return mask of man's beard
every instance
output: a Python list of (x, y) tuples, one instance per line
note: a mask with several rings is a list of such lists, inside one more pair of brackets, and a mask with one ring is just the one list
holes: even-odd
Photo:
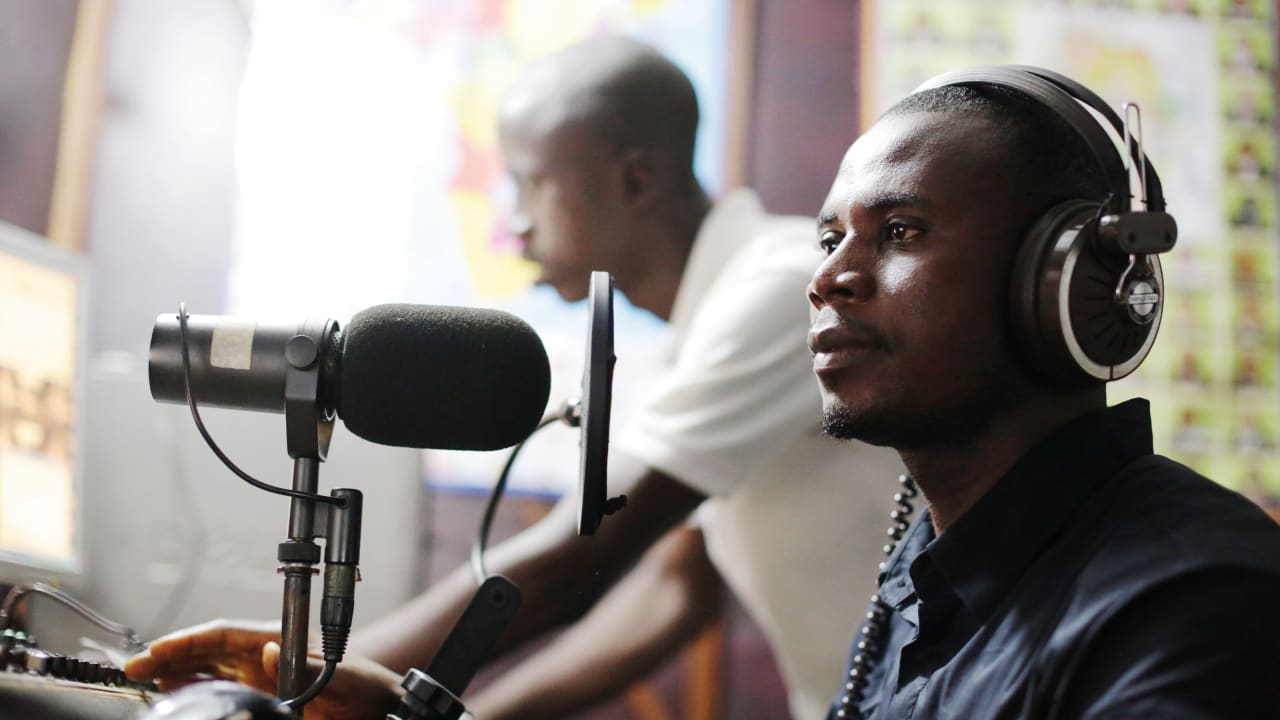
[(909, 449), (926, 445), (937, 436), (938, 426), (932, 416), (865, 409), (855, 412), (846, 407), (837, 405), (823, 409), (822, 431), (829, 437), (842, 440), (857, 440), (876, 446), (890, 447), (898, 450)]
[(871, 412), (854, 412), (843, 406), (837, 406), (824, 409), (822, 427), (823, 433), (829, 437), (844, 440), (859, 440), (873, 445), (897, 448), (902, 440), (904, 428), (899, 428), (883, 414)]
[(823, 415), (822, 430), (825, 435), (838, 439), (859, 439), (863, 429), (853, 414), (843, 407), (825, 409)]

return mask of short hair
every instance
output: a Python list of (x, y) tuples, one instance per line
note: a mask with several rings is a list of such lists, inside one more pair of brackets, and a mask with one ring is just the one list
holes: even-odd
[(507, 92), (507, 101), (516, 96), (537, 125), (545, 130), (586, 131), (601, 142), (614, 148), (635, 147), (671, 154), (673, 170), (691, 175), (699, 117), (697, 94), (689, 77), (673, 62), (652, 46), (624, 36), (600, 35), (582, 41), (531, 64)]
[(676, 64), (650, 47), (637, 44), (623, 53), (623, 58), (604, 70), (605, 76), (598, 80), (595, 102), (586, 103), (587, 111), (592, 116), (591, 123), (604, 139), (618, 146), (635, 145), (648, 148), (661, 147), (673, 151), (677, 168), (690, 169), (693, 164), (699, 113), (696, 91), (690, 79)]
[(982, 84), (940, 86), (915, 93), (896, 103), (884, 115), (891, 116), (923, 112), (959, 113), (981, 116), (994, 125), (993, 150), (998, 151), (1010, 172), (1016, 187), (1033, 189), (1028, 200), (1049, 205), (1071, 198), (1080, 198), (1102, 202), (1113, 192), (1104, 169), (1090, 147), (1075, 128), (1049, 107), (1023, 93), (1000, 86)]

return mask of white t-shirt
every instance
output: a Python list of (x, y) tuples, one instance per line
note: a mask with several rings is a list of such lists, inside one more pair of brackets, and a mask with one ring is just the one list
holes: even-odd
[(711, 559), (767, 637), (788, 688), (791, 711), (797, 719), (821, 717), (842, 683), (848, 650), (874, 585), (900, 463), (893, 450), (825, 438), (820, 433), (821, 400), (805, 338), (810, 320), (805, 288), (821, 259), (813, 219), (766, 215), (755, 193), (740, 189), (718, 202), (700, 228), (671, 313), (672, 341), (666, 369), (623, 431), (613, 440), (612, 449), (708, 494), (698, 513)]

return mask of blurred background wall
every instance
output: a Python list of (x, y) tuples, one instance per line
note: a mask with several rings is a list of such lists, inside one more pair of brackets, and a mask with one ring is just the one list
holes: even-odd
[[(1166, 268), (1176, 295), (1152, 363), (1112, 395), (1149, 394), (1170, 408), (1158, 421), (1158, 447), (1270, 505), (1280, 494), (1276, 389), (1275, 96), (1275, 6), (1268, 0), (973, 0), (600, 0), (596, 2), (369, 0), (324, 3), (281, 0), (0, 0), (0, 220), (81, 261), (88, 279), (78, 426), (80, 570), (49, 573), (88, 604), (151, 635), (216, 616), (274, 617), (280, 604), (273, 549), (285, 531), (286, 503), (234, 481), (203, 446), (182, 407), (155, 405), (146, 393), (145, 360), (152, 320), (184, 301), (193, 313), (344, 317), (353, 309), (391, 300), (496, 305), (532, 320), (548, 344), (554, 365), (553, 402), (576, 389), (585, 311), (528, 288), (530, 274), (501, 230), (511, 195), (492, 147), (493, 94), (528, 60), (592, 32), (621, 31), (656, 42), (693, 75), (705, 108), (698, 172), (716, 192), (740, 185), (756, 187), (770, 211), (814, 215), (848, 144), (874, 115), (933, 72), (971, 64), (1027, 61), (1062, 69), (1100, 88), (1109, 100), (1139, 99), (1150, 152), (1165, 175), (1171, 207), (1188, 232)], [(373, 446), (340, 432), (320, 477), (324, 487), (355, 486), (366, 491), (368, 522), (357, 623), (400, 602), (464, 559), (502, 454), (421, 453)], [(783, 692), (760, 634), (735, 605), (724, 622), (664, 671), (589, 718), (785, 717)], [(576, 436), (550, 431), (530, 449), (494, 536), (509, 534), (540, 517), (577, 472)], [(283, 485), (289, 476), (279, 417), (210, 411), (209, 428), (235, 459)], [(618, 390), (624, 414), (628, 388), (645, 374), (662, 328), (633, 311), (620, 324)], [(73, 643), (88, 630), (43, 605), (36, 616), (56, 642)]]
[[(492, 96), (465, 102), (466, 70), (503, 74), (482, 84), (496, 89), (526, 60), (592, 32), (664, 33), (695, 40), (664, 49), (677, 58), (704, 44), (713, 50), (685, 65), (690, 74), (716, 72), (702, 105), (711, 150), (704, 181), (718, 191), (739, 184), (756, 185), (771, 211), (814, 214), (844, 148), (856, 134), (858, 7), (842, 0), (756, 0), (749, 2), (562, 3), (547, 16), (575, 18), (541, 36), (517, 28), (535, 2), (262, 3), (227, 0), (3, 0), (0, 4), (0, 53), (16, 61), (0, 65), (0, 218), (85, 259), (89, 298), (81, 451), (82, 572), (48, 575), (92, 607), (151, 636), (212, 617), (276, 617), (280, 603), (273, 548), (285, 531), (287, 503), (247, 488), (220, 466), (195, 433), (184, 407), (155, 405), (146, 391), (145, 358), (152, 320), (184, 301), (191, 312), (277, 314), (301, 305), (308, 313), (331, 314), (395, 298), (363, 296), (337, 301), (342, 263), (315, 257), (344, 251), (341, 238), (327, 240), (309, 217), (323, 218), (325, 204), (351, 205), (348, 227), (371, 227), (347, 245), (376, 244), (387, 213), (386, 198), (363, 198), (357, 184), (378, 186), (379, 179), (336, 177), (381, 152), (358, 127), (341, 128), (291, 115), (308, 146), (294, 148), (269, 125), (272, 95), (296, 93), (295, 108), (328, 103), (382, 133), (391, 121), (361, 114), (357, 102), (379, 103), (417, 119), (487, 125)], [(467, 484), (423, 482), (447, 474), (452, 461), (365, 443), (339, 430), (321, 484), (365, 489), (367, 519), (357, 623), (398, 603), (465, 558), (483, 507), (477, 488), (494, 478), (494, 458), (482, 459)], [(786, 702), (762, 638), (736, 605), (725, 623), (656, 677), (590, 718), (782, 717)], [(244, 154), (249, 133), (272, 161), (292, 152), (300, 165), (317, 162), (335, 194), (300, 199), (278, 186), (270, 197), (293, 214), (285, 227), (254, 225), (260, 195), (248, 194), (257, 160)], [(280, 417), (212, 410), (206, 422), (231, 456), (257, 474), (287, 484)], [(566, 431), (530, 462), (531, 487), (504, 503), (495, 535), (509, 534), (540, 516), (576, 470), (576, 440)], [(401, 75), (354, 79), (366, 85), (423, 81), (413, 68), (463, 40), (472, 43), (444, 63), (472, 63), (441, 92), (454, 119), (441, 121), (402, 100), (420, 88), (404, 84), (352, 96), (350, 73), (369, 68)], [(544, 334), (562, 339), (556, 383), (571, 390), (580, 372), (582, 321), (578, 308)], [(36, 601), (32, 612), (45, 644), (65, 649), (93, 631), (54, 606)], [(426, 159), (411, 174), (466, 175), (454, 147), (427, 147), (408, 136), (401, 143)], [(387, 182), (383, 192), (464, 214), (456, 186), (424, 201), (421, 188), (395, 189)], [(290, 41), (295, 61), (331, 74), (295, 69), (291, 91), (287, 67), (265, 53)], [(466, 231), (418, 223), (416, 241), (437, 244)], [(547, 298), (512, 299), (499, 292), (479, 299), (482, 303), (552, 307)], [(484, 183), (501, 183), (501, 168), (488, 156), (480, 158)], [(240, 277), (279, 273), (246, 289), (234, 279), (239, 261)], [(495, 187), (492, 226), (501, 220), (503, 188)], [(363, 35), (337, 33), (325, 23), (353, 23)], [(395, 52), (372, 51), (369, 37), (387, 38)], [(636, 316), (637, 335), (660, 330)], [(272, 258), (249, 268), (245, 257)]]

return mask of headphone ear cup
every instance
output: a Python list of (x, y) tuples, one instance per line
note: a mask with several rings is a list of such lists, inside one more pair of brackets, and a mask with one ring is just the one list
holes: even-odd
[(1065, 240), (1068, 245), (1073, 242), (1083, 224), (1096, 215), (1098, 205), (1081, 200), (1068, 200), (1052, 207), (1037, 218), (1024, 238), (1013, 263), (1010, 285), (1011, 323), (1015, 341), (1024, 358), (1040, 376), (1057, 384), (1082, 382), (1075, 375), (1075, 365), (1066, 349), (1062, 324), (1054, 290), (1062, 271), (1062, 262), (1054, 262), (1057, 248), (1064, 243), (1063, 233), (1072, 233)]
[(1117, 303), (1113, 294), (1128, 261), (1128, 256), (1101, 256), (1094, 241), (1099, 204), (1078, 199), (1065, 201), (1047, 210), (1033, 225), (1014, 259), (1010, 284), (1011, 323), (1016, 344), (1036, 373), (1058, 386), (1080, 387), (1118, 379), (1134, 371), (1149, 352), (1162, 316), (1163, 282), (1158, 258), (1149, 255), (1142, 273), (1141, 297), (1155, 297), (1144, 320), (1136, 320), (1126, 304)]

